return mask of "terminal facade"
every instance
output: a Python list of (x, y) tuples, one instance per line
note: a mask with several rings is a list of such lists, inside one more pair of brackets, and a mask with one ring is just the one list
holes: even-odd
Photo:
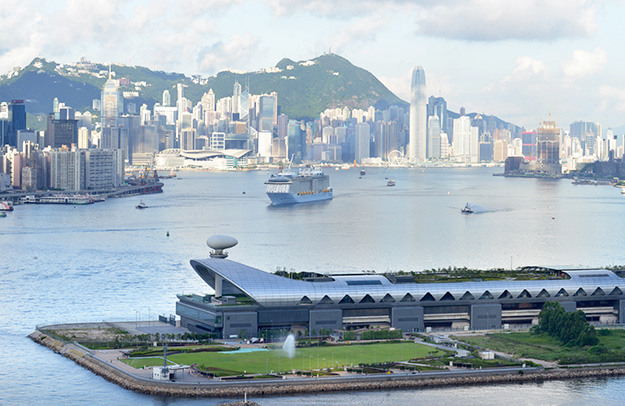
[(262, 331), (282, 329), (303, 332), (307, 335), (318, 331), (371, 327), (392, 327), (408, 332), (424, 331), (428, 328), (470, 329), (474, 330), (503, 328), (509, 326), (534, 324), (545, 301), (557, 301), (568, 311), (583, 310), (589, 321), (602, 324), (625, 323), (625, 280), (611, 271), (603, 269), (553, 270), (559, 277), (554, 279), (426, 283), (415, 283), (412, 278), (388, 277), (376, 274), (344, 275), (303, 280), (295, 280), (272, 274), (226, 259), (221, 249), (211, 252), (211, 258), (191, 261), (191, 265), (203, 280), (215, 291), (215, 295), (179, 295), (176, 310), (182, 326), (196, 333), (214, 333), (223, 338), (239, 336), (252, 337), (262, 336)]

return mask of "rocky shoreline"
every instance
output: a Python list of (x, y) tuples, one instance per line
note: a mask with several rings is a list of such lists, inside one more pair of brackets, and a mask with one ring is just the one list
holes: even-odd
[[(118, 370), (92, 356), (89, 352), (71, 344), (66, 344), (40, 332), (36, 331), (28, 336), (34, 341), (72, 360), (79, 365), (113, 383), (126, 389), (145, 394), (164, 396), (187, 397), (242, 398), (246, 396), (267, 396), (336, 391), (360, 391), (398, 389), (412, 389), (437, 387), (539, 382), (550, 380), (558, 380), (579, 379), (593, 377), (612, 377), (625, 375), (625, 367), (618, 366), (565, 369), (534, 370), (527, 373), (505, 373), (479, 374), (468, 376), (432, 377), (423, 377), (418, 375), (395, 377), (386, 375), (377, 377), (375, 380), (330, 382), (319, 379), (311, 379), (307, 381), (255, 382), (245, 386), (225, 383), (207, 385), (203, 384), (193, 385), (141, 380)], [(241, 401), (234, 404), (246, 404)]]

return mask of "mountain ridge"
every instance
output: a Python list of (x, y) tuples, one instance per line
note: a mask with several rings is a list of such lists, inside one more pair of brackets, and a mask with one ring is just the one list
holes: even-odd
[[(367, 109), (370, 105), (382, 110), (393, 104), (408, 108), (409, 104), (394, 94), (370, 72), (354, 65), (346, 59), (336, 54), (324, 54), (312, 59), (296, 61), (284, 57), (273, 68), (266, 68), (253, 72), (240, 72), (227, 69), (207, 78), (197, 75), (187, 76), (181, 73), (160, 71), (141, 66), (132, 66), (111, 63), (112, 74), (122, 82), (120, 89), (127, 96), (126, 103), (135, 103), (137, 111), (142, 104), (147, 104), (149, 108), (162, 101), (163, 90), (170, 90), (172, 106), (176, 104), (176, 85), (181, 82), (185, 87), (185, 96), (196, 104), (209, 89), (213, 89), (216, 100), (232, 95), (234, 82), (238, 81), (244, 87), (249, 83), (250, 94), (259, 94), (277, 92), (279, 111), (296, 120), (317, 118), (322, 111), (329, 108), (344, 107)], [(0, 77), (0, 101), (19, 99), (25, 100), (28, 114), (46, 114), (52, 111), (52, 104), (54, 97), (79, 111), (92, 110), (92, 100), (101, 98), (101, 90), (109, 75), (109, 65), (101, 63), (82, 60), (76, 63), (62, 64), (39, 57), (25, 67)], [(501, 123), (517, 126), (493, 116)], [(459, 114), (449, 111), (452, 117)]]
[[(342, 106), (365, 109), (379, 102), (407, 106), (405, 102), (391, 92), (372, 73), (353, 65), (346, 59), (334, 54), (325, 54), (307, 61), (294, 61), (288, 58), (281, 59), (274, 67), (252, 72), (238, 72), (226, 70), (209, 77), (187, 76), (183, 74), (154, 71), (146, 67), (111, 64), (111, 69), (117, 79), (124, 79), (119, 91), (126, 92), (126, 102), (134, 102), (138, 107), (145, 102), (149, 107), (160, 101), (164, 90), (170, 90), (172, 105), (176, 102), (176, 83), (182, 83), (185, 87), (185, 96), (195, 104), (205, 92), (212, 88), (217, 99), (232, 95), (233, 86), (236, 80), (243, 86), (249, 82), (251, 94), (261, 94), (277, 91), (280, 110), (290, 117), (298, 119), (311, 119), (327, 108)], [(24, 99), (27, 103), (27, 110), (32, 113), (47, 113), (51, 110), (54, 97), (78, 110), (91, 109), (92, 100), (100, 98), (101, 89), (108, 77), (108, 65), (85, 61), (69, 64), (61, 64), (41, 58), (35, 58), (28, 66), (0, 77), (0, 100)]]

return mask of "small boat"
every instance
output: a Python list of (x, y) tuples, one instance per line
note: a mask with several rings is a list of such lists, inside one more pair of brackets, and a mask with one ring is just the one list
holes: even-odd
[(0, 218), (3, 217), (7, 217), (7, 215), (5, 211), (0, 211)]
[(622, 188), (621, 190), (621, 194), (625, 194), (625, 188)]
[(0, 201), (0, 212), (11, 211), (15, 210), (14, 209), (12, 205), (8, 202), (6, 202)]
[(363, 168), (361, 171), (360, 169), (360, 175), (363, 176), (367, 173), (366, 172)]
[(392, 179), (387, 182), (387, 186), (395, 186), (395, 181)]
[(136, 209), (145, 209), (149, 207), (142, 201), (140, 201), (140, 202), (137, 206), (136, 204)]
[(461, 213), (468, 214), (474, 213), (473, 212), (473, 211), (469, 204), (470, 203), (467, 203), (464, 208), (461, 209)]

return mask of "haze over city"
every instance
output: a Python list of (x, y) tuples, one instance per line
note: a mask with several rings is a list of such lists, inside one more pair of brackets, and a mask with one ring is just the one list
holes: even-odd
[(625, 122), (621, 117), (625, 108), (625, 80), (620, 73), (622, 64), (619, 40), (623, 29), (619, 19), (625, 6), (622, 2), (561, 1), (537, 2), (474, 1), (414, 4), (402, 1), (260, 1), (188, 1), (183, 3), (135, 1), (99, 1), (81, 2), (7, 1), (0, 5), (0, 34), (4, 40), (0, 52), (0, 72), (5, 73), (17, 66), (25, 66), (37, 55), (63, 63), (73, 62), (84, 56), (91, 60), (117, 62), (188, 74), (212, 75), (226, 68), (253, 71), (274, 65), (282, 58), (305, 60), (327, 52), (337, 53), (376, 75), (389, 89), (405, 100), (409, 100), (410, 72), (416, 64), (427, 70), (427, 94), (445, 97), (451, 110), (457, 111), (463, 106), (469, 111), (492, 114), (529, 129), (534, 128), (551, 113), (562, 128), (577, 120), (600, 122), (604, 129), (618, 127)]

